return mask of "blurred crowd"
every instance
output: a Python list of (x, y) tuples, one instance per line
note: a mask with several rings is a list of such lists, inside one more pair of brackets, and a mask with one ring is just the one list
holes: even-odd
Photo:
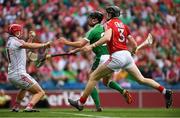
[[(8, 63), (6, 59), (5, 48), (6, 42), (8, 37), (7, 30), (8, 25), (12, 23), (18, 23), (24, 25), (24, 39), (28, 40), (28, 32), (32, 30), (36, 32), (37, 36), (34, 40), (34, 42), (42, 42), (53, 41), (53, 46), (49, 49), (49, 53), (62, 53), (74, 48), (63, 45), (58, 42), (58, 37), (63, 36), (72, 41), (76, 41), (79, 37), (83, 37), (89, 28), (87, 24), (87, 16), (90, 11), (98, 10), (104, 13), (104, 9), (106, 6), (115, 5), (121, 7), (121, 15), (119, 18), (130, 27), (131, 33), (139, 45), (146, 38), (149, 32), (151, 32), (154, 38), (154, 44), (141, 50), (133, 57), (144, 76), (153, 78), (158, 81), (162, 81), (171, 85), (178, 84), (180, 80), (180, 7), (180, 0), (0, 0), (0, 73), (0, 86), (8, 85), (7, 72)], [(79, 83), (77, 87), (87, 82), (89, 69), (90, 70), (93, 59), (93, 52), (79, 54), (76, 55), (59, 57), (48, 60), (41, 68), (36, 68), (33, 62), (28, 61), (27, 68), (28, 73), (38, 80), (42, 87), (46, 89), (56, 89), (62, 86)], [(126, 87), (130, 87), (134, 79), (124, 71), (114, 73), (113, 79), (117, 81)]]

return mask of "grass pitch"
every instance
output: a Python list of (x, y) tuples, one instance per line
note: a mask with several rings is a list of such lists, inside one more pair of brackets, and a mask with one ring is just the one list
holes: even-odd
[(93, 112), (92, 109), (85, 109), (85, 110), (80, 112), (75, 109), (40, 109), (39, 108), (40, 112), (32, 113), (26, 113), (21, 111), (17, 113), (11, 112), (7, 109), (0, 109), (0, 118), (6, 117), (13, 118), (53, 118), (51, 117), (58, 118), (142, 118), (140, 117), (149, 118), (169, 118), (176, 117), (180, 118), (180, 108), (178, 109), (171, 108), (171, 109), (132, 109), (109, 109), (107, 108), (102, 111), (104, 112)]

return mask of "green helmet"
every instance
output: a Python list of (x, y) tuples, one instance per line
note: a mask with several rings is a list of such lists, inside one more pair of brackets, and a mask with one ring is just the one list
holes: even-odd
[(116, 6), (110, 6), (106, 8), (106, 12), (112, 15), (112, 17), (119, 17), (120, 15), (120, 8)]
[(103, 14), (99, 11), (92, 11), (94, 12), (90, 12), (88, 16), (88, 18), (89, 18), (96, 19), (94, 18), (98, 19), (99, 24), (103, 19)]

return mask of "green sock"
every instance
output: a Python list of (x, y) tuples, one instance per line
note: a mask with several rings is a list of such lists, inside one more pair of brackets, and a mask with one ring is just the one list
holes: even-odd
[(124, 90), (118, 83), (114, 81), (110, 81), (107, 86), (118, 91), (122, 94), (123, 94)]
[(96, 88), (95, 87), (91, 93), (91, 96), (96, 106), (96, 108), (100, 107), (100, 101), (98, 92)]

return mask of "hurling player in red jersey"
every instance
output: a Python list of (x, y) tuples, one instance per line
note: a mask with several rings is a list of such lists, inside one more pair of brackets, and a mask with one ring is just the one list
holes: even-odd
[(88, 46), (86, 46), (81, 50), (85, 51), (89, 51), (93, 48), (102, 44), (107, 43), (108, 49), (110, 54), (110, 58), (109, 59), (106, 63), (101, 65), (92, 73), (91, 74), (88, 82), (82, 96), (81, 96), (79, 100), (75, 101), (71, 99), (68, 100), (71, 105), (75, 107), (79, 110), (83, 110), (83, 106), (86, 101), (87, 98), (90, 94), (94, 87), (100, 79), (109, 74), (111, 74), (115, 71), (120, 69), (124, 69), (129, 73), (134, 76), (135, 80), (140, 84), (146, 85), (151, 87), (159, 91), (164, 95), (166, 103), (166, 108), (169, 108), (172, 104), (172, 91), (166, 89), (158, 83), (152, 79), (148, 78), (144, 78), (143, 76), (137, 67), (132, 57), (130, 52), (129, 52), (126, 44), (126, 40), (128, 40), (132, 45), (135, 50), (137, 46), (137, 44), (134, 39), (131, 35), (129, 30), (127, 26), (123, 24), (121, 20), (117, 19), (120, 15), (120, 11), (119, 7), (115, 6), (111, 6), (107, 8), (106, 7), (107, 22), (105, 25), (105, 30), (106, 30), (104, 35), (101, 39), (94, 43)]

